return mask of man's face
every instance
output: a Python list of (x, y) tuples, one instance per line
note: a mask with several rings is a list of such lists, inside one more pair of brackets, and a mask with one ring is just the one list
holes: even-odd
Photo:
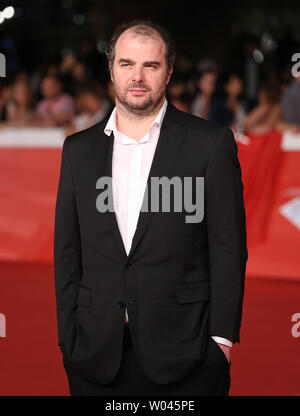
[(165, 55), (165, 44), (158, 34), (152, 38), (144, 37), (135, 34), (129, 29), (122, 34), (116, 42), (114, 63), (111, 69), (111, 77), (114, 87), (116, 99), (124, 107), (129, 111), (141, 115), (150, 114), (156, 110), (162, 102), (165, 96), (165, 91), (173, 69), (167, 70)]

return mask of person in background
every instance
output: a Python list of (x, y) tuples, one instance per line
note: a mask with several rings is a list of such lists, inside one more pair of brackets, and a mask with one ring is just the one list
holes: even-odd
[(265, 84), (260, 87), (258, 97), (258, 105), (252, 110), (248, 114), (244, 121), (244, 130), (247, 132), (257, 134), (263, 134), (273, 130), (287, 130), (295, 133), (299, 132), (299, 127), (295, 124), (284, 122), (282, 118), (282, 109), (280, 103), (280, 96), (281, 94), (280, 85), (269, 84)]
[(7, 119), (10, 124), (16, 126), (20, 125), (24, 125), (33, 119), (33, 97), (31, 89), (29, 83), (25, 81), (18, 81), (13, 84), (11, 92), (11, 97), (8, 103), (7, 112)]
[(87, 89), (80, 92), (76, 98), (76, 106), (78, 110), (78, 115), (74, 117), (72, 122), (67, 131), (67, 136), (74, 133), (90, 127), (95, 124), (103, 120), (109, 111), (110, 105), (108, 101), (100, 96), (95, 90)]
[(0, 128), (15, 127), (21, 127), (38, 126), (39, 122), (34, 118), (33, 105), (33, 96), (32, 91), (28, 82), (23, 80), (16, 80), (11, 87), (8, 101), (6, 107), (6, 120), (0, 123)]
[(62, 92), (62, 84), (59, 78), (55, 76), (47, 76), (42, 79), (41, 86), (41, 92), (44, 98), (39, 102), (36, 108), (36, 115), (37, 119), (41, 121), (44, 126), (53, 127), (59, 127), (64, 126), (71, 122), (74, 115), (74, 105), (73, 98), (69, 95)]
[(219, 81), (220, 85), (220, 90), (216, 92), (219, 93), (219, 97), (212, 103), (210, 115), (212, 121), (216, 122), (225, 126), (231, 127), (235, 132), (241, 131), (246, 115), (246, 105), (240, 98), (243, 91), (243, 83), (240, 77), (234, 73), (228, 73), (220, 77)]
[[(70, 51), (63, 56), (62, 60), (58, 66), (56, 74), (51, 74), (54, 75), (58, 75), (62, 82), (67, 93), (71, 93), (70, 91), (73, 78), (72, 72), (77, 62), (77, 56), (71, 51)], [(51, 75), (49, 74), (44, 74), (47, 75)]]
[(59, 73), (59, 64), (55, 61), (51, 61), (47, 62), (44, 62), (40, 67), (36, 68), (35, 69), (30, 75), (29, 81), (31, 88), (32, 92), (36, 99), (36, 101), (40, 101), (42, 99), (42, 95), (40, 90), (41, 80), (46, 77), (51, 76), (59, 76), (61, 80), (63, 83), (64, 87), (66, 86), (65, 82), (63, 78)]
[(300, 128), (300, 74), (298, 77), (294, 78), (286, 90), (282, 97), (282, 101), (283, 119), (284, 122), (299, 126)]
[(205, 69), (198, 72), (198, 75), (196, 79), (196, 84), (197, 92), (192, 104), (191, 109), (191, 113), (196, 116), (201, 117), (205, 119), (210, 119), (210, 115), (212, 99), (213, 94), (215, 90), (217, 78), (217, 72), (213, 69)]
[(76, 96), (77, 95), (83, 90), (88, 88), (91, 83), (91, 75), (86, 66), (83, 62), (78, 60), (74, 65), (71, 70), (71, 78), (69, 88), (69, 92), (72, 96)]

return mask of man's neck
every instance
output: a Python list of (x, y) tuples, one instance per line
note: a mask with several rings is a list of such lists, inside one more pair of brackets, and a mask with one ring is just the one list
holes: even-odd
[(146, 115), (139, 115), (129, 111), (116, 101), (116, 124), (118, 131), (122, 133), (128, 137), (133, 139), (139, 142), (146, 134), (153, 121), (154, 121), (161, 109), (164, 103), (165, 99), (164, 98), (158, 108), (150, 114)]

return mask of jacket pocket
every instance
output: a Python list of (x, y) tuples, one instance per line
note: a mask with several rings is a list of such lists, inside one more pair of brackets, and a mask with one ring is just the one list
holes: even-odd
[(210, 285), (208, 280), (202, 280), (204, 281), (183, 283), (176, 285), (176, 289), (175, 289), (177, 301), (179, 303), (190, 303), (209, 300), (210, 298)]
[(84, 286), (80, 285), (79, 290), (77, 302), (77, 305), (81, 306), (90, 307), (91, 305), (91, 289)]
[(225, 354), (217, 342), (210, 336), (212, 343), (215, 344), (215, 347), (218, 353), (218, 354), (222, 356), (223, 362), (225, 359), (225, 362), (230, 368), (231, 364), (231, 359), (229, 362)]

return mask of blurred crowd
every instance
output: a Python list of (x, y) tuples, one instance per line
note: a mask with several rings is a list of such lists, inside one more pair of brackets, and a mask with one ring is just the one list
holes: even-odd
[(245, 93), (245, 79), (236, 71), (221, 72), (214, 62), (208, 60), (199, 63), (198, 68), (194, 74), (193, 81), (188, 83), (180, 77), (175, 76), (168, 89), (169, 100), (178, 108), (194, 115), (230, 127), (237, 134), (251, 133), (256, 134), (264, 134), (272, 130), (289, 131), (296, 134), (300, 132), (300, 77), (287, 79), (285, 74), (269, 74), (264, 81), (258, 84), (256, 99), (248, 99)]
[[(255, 99), (249, 100), (245, 92), (245, 79), (235, 71), (223, 72), (210, 58), (200, 62), (187, 72), (175, 69), (167, 89), (167, 99), (174, 105), (181, 110), (232, 128), (237, 133), (246, 133), (263, 134), (273, 130), (300, 132), (300, 77), (287, 79), (271, 73), (263, 83), (259, 83)], [(73, 53), (68, 53), (58, 62), (49, 64), (33, 73), (18, 71), (12, 79), (2, 82), (0, 92), (0, 129), (11, 127), (63, 127), (67, 135), (87, 128), (103, 120), (110, 112), (114, 105), (114, 93), (112, 84), (108, 77), (93, 73), (85, 62)]]
[(64, 127), (67, 135), (89, 127), (103, 119), (113, 107), (114, 95), (111, 83), (104, 83), (92, 74), (86, 64), (73, 53), (68, 53), (59, 64), (51, 63), (44, 68), (31, 74), (26, 71), (19, 71), (12, 79), (2, 84), (0, 92), (0, 130), (9, 127)]

